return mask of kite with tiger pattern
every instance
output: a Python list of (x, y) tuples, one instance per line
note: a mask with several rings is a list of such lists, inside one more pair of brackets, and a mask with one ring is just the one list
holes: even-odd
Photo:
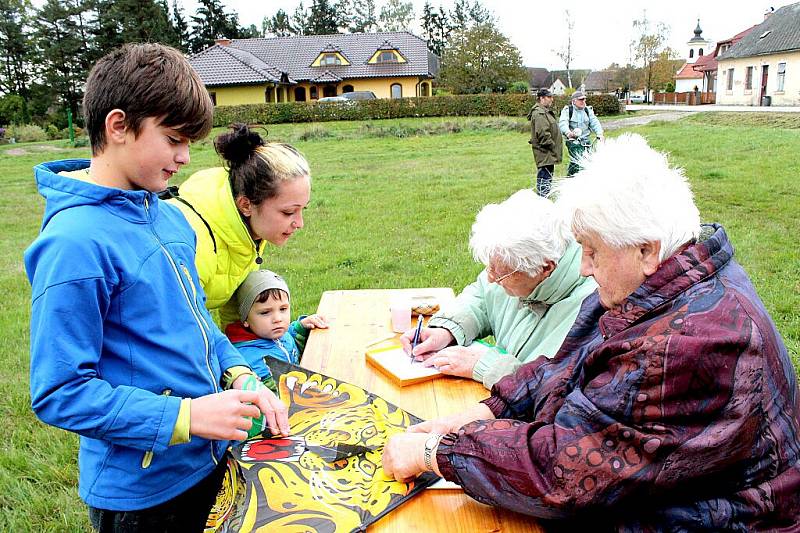
[[(287, 363), (270, 361), (270, 366), (277, 379), (280, 398), (289, 405), (291, 436), (283, 438), (251, 439), (233, 447), (229, 469), (206, 528), (206, 533), (251, 532), (307, 532), (326, 533), (360, 531), (438, 479), (433, 473), (425, 474), (408, 483), (398, 482), (384, 477), (381, 461), (383, 447), (388, 437), (421, 420), (362, 388)], [(329, 463), (306, 446), (334, 446), (338, 444), (358, 445), (370, 449), (365, 453)]]

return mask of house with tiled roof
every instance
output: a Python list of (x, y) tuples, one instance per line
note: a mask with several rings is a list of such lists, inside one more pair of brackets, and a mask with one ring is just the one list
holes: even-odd
[(190, 57), (189, 61), (205, 84), (216, 106), (269, 102), (312, 101), (328, 96), (335, 96), (354, 91), (372, 91), (379, 98), (393, 98), (427, 96), (432, 94), (432, 81), (439, 73), (439, 58), (428, 50), (425, 40), (408, 32), (383, 32), (240, 39), (218, 39), (215, 44)]
[(622, 85), (619, 79), (619, 71), (616, 69), (607, 69), (589, 72), (584, 81), (584, 89), (586, 93), (591, 95), (604, 94), (613, 94), (618, 92)]
[(752, 26), (730, 38), (717, 42), (713, 52), (699, 57), (692, 66), (692, 69), (702, 74), (703, 78), (700, 88), (701, 91), (708, 94), (716, 95), (716, 86), (718, 70), (718, 63), (716, 58), (726, 51), (740, 40), (751, 31), (756, 26)]
[(777, 105), (796, 106), (800, 105), (800, 2), (787, 5), (765, 15), (765, 19), (718, 57), (718, 79), (716, 97), (716, 104), (751, 105)]

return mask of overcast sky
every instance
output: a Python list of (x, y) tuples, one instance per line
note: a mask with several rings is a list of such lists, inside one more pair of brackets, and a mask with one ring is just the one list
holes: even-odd
[[(519, 48), (524, 65), (552, 69), (563, 69), (564, 65), (552, 50), (565, 46), (566, 25), (564, 9), (569, 9), (575, 23), (573, 45), (575, 58), (571, 68), (601, 69), (613, 62), (625, 64), (629, 56), (629, 44), (633, 37), (632, 20), (643, 17), (642, 7), (647, 6), (647, 18), (653, 22), (663, 22), (670, 27), (669, 43), (683, 58), (688, 52), (686, 42), (690, 39), (699, 17), (704, 37), (715, 43), (763, 21), (763, 14), (771, 6), (776, 9), (791, 2), (779, 0), (773, 4), (766, 1), (732, 2), (728, 0), (671, 0), (659, 2), (607, 2), (583, 0), (545, 3), (528, 0), (484, 0), (482, 4), (492, 11), (502, 32)], [(237, 12), (242, 25), (254, 24), (260, 28), (263, 16), (272, 16), (280, 7), (291, 15), (300, 0), (221, 0), (226, 7)], [(417, 22), (415, 33), (421, 34), (418, 23), (425, 0), (413, 0)], [(177, 0), (183, 4), (186, 15), (193, 14), (198, 5), (196, 0)], [(430, 5), (452, 7), (452, 0), (432, 1)], [(375, 0), (379, 8), (385, 0)], [(309, 6), (312, 1), (306, 0), (303, 5)]]

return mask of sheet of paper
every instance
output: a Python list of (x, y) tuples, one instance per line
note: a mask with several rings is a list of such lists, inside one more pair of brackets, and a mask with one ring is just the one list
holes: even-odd
[(443, 477), (436, 482), (428, 487), (428, 489), (437, 489), (462, 490), (462, 487), (458, 484), (454, 482), (446, 480)]
[(425, 367), (422, 362), (412, 361), (409, 355), (404, 352), (400, 346), (384, 350), (377, 350), (370, 352), (371, 357), (388, 371), (402, 380), (407, 380), (437, 375), (442, 373), (433, 367)]

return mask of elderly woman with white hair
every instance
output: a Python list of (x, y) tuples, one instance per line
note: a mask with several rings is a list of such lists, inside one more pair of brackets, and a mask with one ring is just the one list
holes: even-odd
[(467, 493), (481, 502), (556, 521), (559, 527), (630, 531), (796, 531), (800, 522), (800, 398), (795, 373), (781, 337), (741, 266), (733, 258), (733, 249), (722, 226), (703, 226), (682, 171), (669, 167), (665, 157), (651, 149), (641, 137), (627, 135), (607, 142), (585, 161), (584, 171), (560, 183), (558, 203), (571, 213), (571, 227), (583, 249), (582, 272), (597, 279), (598, 292), (587, 299), (558, 354), (551, 360), (537, 359), (496, 384), (489, 399), (463, 412), (423, 423), (389, 439), (383, 454), (384, 471), (398, 479), (409, 479), (427, 469), (461, 485)]
[[(531, 190), (521, 190), (499, 204), (489, 204), (480, 211), (472, 228), (470, 247), (474, 258), (486, 266), (476, 281), (465, 288), (455, 301), (433, 316), (421, 333), (421, 342), (413, 352), (417, 357), (446, 374), (470, 378), (482, 382), (488, 390), (501, 378), (513, 372), (523, 364), (540, 356), (552, 357), (557, 352), (576, 317), (583, 299), (595, 290), (596, 284), (589, 278), (580, 276), (580, 248), (551, 201), (538, 196)], [(411, 351), (412, 330), (405, 333), (400, 339), (407, 352)], [(475, 341), (491, 335), (495, 337), (496, 345), (491, 346)]]

